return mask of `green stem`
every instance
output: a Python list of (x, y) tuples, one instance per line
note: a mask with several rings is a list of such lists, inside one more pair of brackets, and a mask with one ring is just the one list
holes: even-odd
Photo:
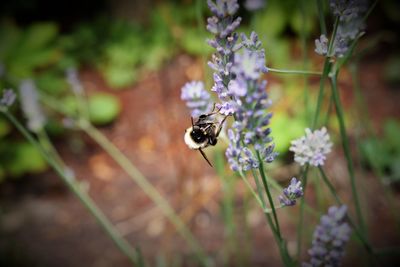
[[(287, 247), (284, 239), (283, 239), (281, 234), (279, 222), (276, 211), (276, 208), (274, 204), (267, 180), (267, 177), (264, 170), (264, 165), (259, 152), (257, 150), (256, 152), (257, 158), (259, 162), (259, 170), (264, 189), (267, 195), (268, 200), (271, 208), (272, 210), (273, 219), (275, 223), (276, 239), (279, 246), (280, 253), (285, 266), (291, 266), (293, 265), (293, 261), (290, 256), (287, 250)], [(274, 225), (271, 218), (270, 214), (267, 213), (268, 218), (270, 226)]]
[[(239, 172), (239, 174), (246, 185), (256, 200), (257, 202), (263, 210), (264, 213), (272, 213), (272, 209), (267, 208), (265, 202), (263, 202), (260, 198), (259, 194), (256, 193), (256, 192), (251, 185), (248, 180), (242, 172)], [(283, 205), (278, 205), (280, 206), (276, 206), (275, 209), (280, 209), (284, 207)]]
[[(317, 126), (318, 118), (321, 108), (324, 96), (324, 90), (325, 82), (329, 74), (332, 64), (329, 57), (325, 57), (325, 58), (323, 70), (320, 82), (319, 90), (316, 109), (314, 116), (314, 119), (312, 124), (312, 128), (313, 130)], [(328, 55), (332, 54), (333, 44), (335, 39), (338, 26), (339, 22), (339, 17), (337, 17), (335, 21), (333, 33), (332, 33), (328, 48)]]
[(248, 180), (242, 172), (240, 170), (239, 174), (245, 184), (256, 200), (257, 202), (263, 210), (267, 207), (265, 207), (265, 202), (263, 202), (259, 196), (255, 191), (251, 185)]
[(301, 177), (303, 177), (302, 188), (303, 186), (303, 196), (300, 201), (300, 212), (297, 230), (297, 254), (296, 257), (300, 263), (300, 260), (302, 249), (303, 226), (304, 222), (304, 218), (305, 198), (305, 194), (307, 186), (307, 178), (309, 166), (308, 163), (303, 170)]
[(337, 86), (337, 73), (334, 73), (331, 78), (332, 91), (332, 95), (334, 99), (336, 110), (337, 117), (339, 124), (340, 131), (342, 142), (342, 144), (347, 162), (347, 166), (350, 177), (350, 181), (352, 194), (354, 201), (358, 222), (360, 223), (361, 231), (365, 234), (366, 228), (364, 219), (362, 214), (361, 207), (358, 194), (356, 187), (355, 177), (353, 163), (350, 150), (349, 142), (345, 125), (343, 108), (340, 99), (339, 92)]
[(45, 150), (38, 143), (34, 138), (18, 121), (11, 113), (5, 112), (5, 115), (29, 142), (36, 147), (41, 154), (56, 172), (62, 179), (69, 188), (72, 191), (95, 218), (98, 223), (114, 242), (119, 249), (128, 257), (133, 266), (138, 266), (138, 256), (136, 251), (131, 246), (120, 234), (114, 227), (113, 225), (90, 197), (81, 187), (79, 182), (73, 177), (66, 175), (65, 170), (59, 166), (57, 162), (51, 158)]
[(267, 67), (268, 71), (269, 72), (281, 74), (290, 74), (307, 75), (314, 75), (321, 76), (322, 74), (321, 72), (317, 71), (312, 71), (298, 70), (294, 70), (278, 69)]
[(323, 4), (321, 0), (316, 0), (317, 4), (318, 12), (319, 21), (320, 25), (321, 33), (325, 35), (326, 37), (327, 33), (327, 29), (325, 19), (323, 8)]
[[(278, 248), (282, 259), (285, 265), (286, 266), (290, 266), (292, 265), (292, 261), (287, 251), (285, 242), (284, 241), (278, 233), (276, 228), (274, 224), (273, 218), (270, 213), (265, 213), (264, 211), (265, 216), (274, 236), (275, 240), (278, 245)], [(263, 205), (263, 208), (265, 211), (266, 207), (266, 203), (264, 197), (263, 191), (263, 187), (260, 182), (257, 174), (256, 171), (252, 170), (252, 173), (256, 183), (258, 193), (260, 198)]]
[(323, 73), (320, 80), (319, 90), (316, 108), (316, 110), (314, 114), (314, 117), (312, 125), (312, 129), (316, 129), (315, 128), (317, 125), (318, 117), (320, 113), (321, 108), (324, 96), (324, 92), (325, 82), (328, 76), (331, 66), (331, 64), (328, 58), (326, 58), (324, 63), (323, 72)]
[(280, 229), (280, 227), (277, 215), (271, 193), (270, 194), (269, 186), (267, 182), (266, 173), (265, 175), (264, 166), (261, 157), (258, 151), (256, 151), (257, 156), (259, 163), (259, 170), (261, 178), (270, 206), (272, 210), (273, 216), (275, 223), (276, 230), (278, 235), (280, 239), (282, 239)]
[(169, 205), (167, 201), (151, 183), (146, 178), (129, 160), (125, 155), (98, 130), (92, 126), (89, 122), (80, 120), (79, 124), (80, 128), (85, 132), (103, 148), (121, 167), (129, 176), (148, 196), (160, 209), (175, 227), (180, 234), (185, 239), (196, 254), (201, 263), (205, 266), (210, 266), (210, 263), (205, 254), (202, 248), (198, 242), (176, 213), (173, 208)]
[(342, 205), (342, 201), (339, 198), (334, 187), (327, 177), (321, 166), (318, 167), (318, 168), (322, 178), (324, 182), (330, 191), (332, 195), (337, 203), (337, 204)]

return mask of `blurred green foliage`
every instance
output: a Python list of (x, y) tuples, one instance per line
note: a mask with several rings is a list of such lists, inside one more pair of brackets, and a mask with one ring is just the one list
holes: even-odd
[(400, 182), (400, 141), (399, 137), (400, 127), (400, 121), (393, 119), (389, 119), (384, 124), (383, 135), (379, 137), (369, 137), (363, 140), (360, 144), (360, 149), (362, 157), (364, 163), (375, 171), (379, 176), (383, 177), (384, 181), (390, 184)]

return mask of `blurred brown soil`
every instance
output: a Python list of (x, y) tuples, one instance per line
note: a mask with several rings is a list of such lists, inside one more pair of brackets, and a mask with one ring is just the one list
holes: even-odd
[[(144, 174), (149, 180), (168, 200), (190, 228), (210, 255), (217, 260), (218, 266), (222, 266), (225, 236), (221, 209), (222, 185), (214, 170), (208, 166), (199, 153), (189, 150), (182, 141), (184, 129), (190, 124), (189, 114), (180, 98), (180, 88), (188, 80), (202, 78), (202, 63), (187, 56), (180, 56), (167, 64), (160, 72), (144, 73), (140, 83), (124, 91), (113, 91), (107, 88), (99, 74), (91, 70), (83, 70), (80, 76), (89, 93), (95, 91), (106, 91), (119, 97), (123, 107), (121, 116), (111, 125), (100, 129)], [(10, 266), (57, 266), (61, 267), (80, 266), (104, 267), (109, 266), (129, 266), (129, 262), (114, 246), (93, 219), (53, 172), (49, 171), (43, 175), (25, 177), (19, 181), (8, 182), (0, 185), (1, 221), (0, 256), (7, 259)], [(198, 266), (188, 246), (154, 204), (102, 149), (82, 133), (72, 133), (69, 138), (56, 138), (55, 142), (64, 159), (77, 175), (88, 187), (89, 193), (121, 232), (134, 246), (138, 246), (152, 266), (164, 257), (167, 262), (181, 262), (186, 266)], [(280, 261), (272, 235), (258, 207), (246, 200), (247, 193), (243, 185), (238, 181), (235, 191), (235, 219), (237, 223), (235, 231), (235, 253), (226, 266), (280, 266)], [(372, 174), (359, 172), (358, 176), (362, 181), (364, 209), (370, 218), (371, 238), (376, 246), (399, 245), (399, 235), (394, 232), (395, 226), (382, 196), (382, 188)], [(375, 125), (380, 125), (382, 119), (388, 116), (400, 116), (398, 105), (400, 90), (391, 90), (382, 85), (381, 62), (368, 62), (363, 65), (361, 84), (371, 112), (371, 119)], [(347, 203), (352, 203), (343, 156), (338, 145), (337, 150), (331, 156), (328, 172), (334, 178), (333, 182)], [(285, 222), (282, 230), (289, 241), (288, 246), (293, 251), (295, 247), (296, 233), (294, 227), (299, 208), (295, 207), (289, 211), (279, 213), (281, 222)], [(344, 88), (342, 94), (347, 105), (351, 103), (349, 74), (344, 72), (340, 86)], [(354, 260), (361, 263), (357, 256), (358, 250), (352, 246), (346, 267)], [(275, 172), (280, 173), (294, 173), (285, 165)], [(311, 186), (309, 202), (315, 202), (316, 196)], [(280, 82), (275, 76), (269, 74), (270, 83)], [(245, 228), (244, 218), (247, 218), (248, 229)], [(245, 206), (248, 211), (245, 216)]]

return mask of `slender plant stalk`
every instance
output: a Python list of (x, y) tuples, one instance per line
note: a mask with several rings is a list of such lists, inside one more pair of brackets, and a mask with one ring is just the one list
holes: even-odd
[(366, 228), (364, 219), (362, 214), (361, 207), (357, 190), (356, 186), (354, 170), (347, 133), (344, 118), (344, 113), (342, 105), (340, 99), (339, 92), (337, 86), (337, 73), (334, 73), (331, 78), (332, 91), (332, 95), (335, 103), (337, 117), (339, 124), (340, 131), (342, 142), (342, 144), (347, 162), (347, 166), (350, 178), (351, 189), (354, 201), (358, 222), (360, 223), (361, 231), (365, 234)]
[(71, 191), (72, 191), (95, 218), (98, 223), (114, 242), (121, 252), (127, 256), (133, 266), (139, 266), (138, 261), (138, 256), (137, 252), (121, 235), (115, 228), (114, 226), (99, 208), (91, 198), (82, 188), (80, 183), (73, 177), (66, 175), (65, 171), (48, 153), (36, 140), (18, 121), (12, 114), (5, 112), (4, 114), (30, 143), (35, 146), (48, 163), (52, 167), (65, 183)]
[[(263, 210), (264, 213), (272, 213), (273, 211), (273, 210), (266, 207), (266, 203), (260, 198), (260, 194), (255, 191), (250, 183), (246, 177), (242, 172), (239, 172), (240, 177), (241, 177), (245, 184), (248, 188), (251, 193), (256, 200), (257, 202)], [(279, 209), (285, 207), (281, 205), (278, 206), (275, 206), (275, 209)], [(253, 175), (257, 175), (255, 174), (253, 173)]]
[(166, 200), (159, 192), (146, 178), (130, 161), (123, 153), (100, 132), (87, 121), (81, 120), (79, 123), (80, 128), (85, 132), (103, 148), (121, 167), (129, 176), (152, 200), (160, 209), (175, 227), (177, 230), (188, 243), (193, 250), (200, 261), (205, 266), (210, 266), (211, 263), (205, 254), (201, 246), (180, 218)]
[(236, 179), (229, 179), (232, 177), (228, 177), (225, 172), (225, 168), (224, 159), (222, 151), (217, 151), (216, 156), (215, 168), (222, 185), (223, 199), (222, 212), (225, 226), (224, 231), (227, 242), (224, 242), (223, 253), (223, 257), (224, 265), (228, 265), (231, 258), (235, 255), (236, 245), (236, 238), (235, 231), (236, 227), (234, 221), (234, 202), (233, 204), (234, 196), (234, 188)]
[(271, 217), (269, 213), (266, 213), (268, 221), (271, 227), (275, 224), (276, 238), (278, 243), (281, 256), (286, 267), (287, 266), (291, 266), (293, 265), (293, 261), (290, 256), (287, 250), (287, 247), (285, 241), (282, 237), (281, 233), (280, 228), (278, 217), (276, 212), (276, 208), (274, 203), (272, 197), (267, 180), (267, 177), (264, 170), (264, 165), (260, 155), (258, 151), (256, 151), (257, 156), (259, 163), (259, 171), (261, 178), (262, 183), (265, 191), (266, 192), (269, 203), (272, 210), (272, 217), (274, 221), (274, 223), (272, 222)]
[(318, 71), (314, 71), (296, 70), (279, 69), (267, 67), (268, 71), (269, 72), (281, 74), (290, 74), (307, 75), (314, 75), (321, 76), (322, 74), (322, 73)]
[(266, 192), (269, 203), (272, 210), (272, 212), (274, 220), (277, 233), (280, 239), (282, 239), (279, 222), (278, 219), (271, 193), (269, 189), (269, 184), (268, 186), (266, 175), (264, 170), (264, 166), (260, 155), (258, 151), (257, 152), (256, 151), (257, 155), (260, 165), (259, 163), (259, 170), (261, 178), (261, 180), (263, 184), (265, 192)]
[[(313, 128), (314, 130), (317, 125), (318, 119), (318, 117), (320, 113), (323, 100), (324, 96), (324, 92), (325, 82), (328, 76), (331, 69), (332, 63), (331, 64), (330, 59), (328, 56), (325, 58), (324, 65), (322, 75), (321, 77), (319, 90), (316, 109), (314, 116), (314, 119), (312, 125), (312, 130)], [(332, 54), (333, 44), (336, 36), (337, 30), (339, 23), (339, 17), (337, 17), (335, 21), (334, 26), (333, 32), (330, 39), (328, 47), (328, 55)], [(319, 13), (320, 17), (324, 15)]]
[[(286, 267), (287, 266), (292, 266), (293, 262), (290, 257), (287, 251), (285, 242), (283, 241), (281, 237), (278, 233), (275, 226), (273, 216), (272, 218), (271, 213), (268, 213), (264, 212), (265, 215), (268, 223), (270, 227), (276, 242), (277, 242), (280, 255)], [(252, 173), (256, 183), (258, 193), (263, 205), (263, 209), (265, 210), (266, 208), (266, 204), (263, 192), (263, 187), (260, 181), (256, 171), (252, 170)]]
[(316, 0), (318, 13), (319, 20), (321, 33), (325, 35), (326, 37), (327, 33), (327, 29), (325, 19), (323, 8), (323, 4), (322, 0)]
[(300, 259), (302, 251), (302, 245), (303, 231), (304, 219), (305, 199), (305, 194), (307, 186), (307, 180), (309, 165), (307, 164), (303, 170), (301, 176), (303, 179), (302, 183), (303, 191), (303, 196), (300, 201), (300, 211), (298, 224), (297, 229), (297, 254), (296, 257), (300, 263)]
[[(308, 45), (307, 40), (308, 35), (306, 31), (306, 20), (307, 16), (306, 11), (306, 6), (305, 0), (301, 0), (300, 3), (300, 8), (302, 17), (301, 38), (301, 42), (303, 58), (303, 69), (307, 69), (308, 67), (309, 58), (308, 53)], [(306, 74), (305, 76), (304, 74), (304, 89), (303, 87), (304, 95), (304, 104), (306, 111), (306, 120), (309, 122), (311, 119), (312, 113), (309, 102), (310, 102), (309, 83), (309, 79)]]

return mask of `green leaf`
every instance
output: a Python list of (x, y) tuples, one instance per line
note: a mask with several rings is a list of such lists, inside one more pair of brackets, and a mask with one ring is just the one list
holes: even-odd
[(211, 46), (206, 43), (206, 38), (209, 37), (206, 32), (188, 28), (189, 29), (186, 29), (183, 35), (181, 40), (181, 44), (184, 50), (190, 54), (195, 55), (206, 55), (210, 54), (213, 50)]
[(134, 68), (133, 67), (129, 67), (114, 65), (113, 65), (103, 68), (102, 69), (102, 74), (106, 81), (109, 86), (115, 89), (119, 89), (125, 87), (126, 87), (136, 82), (137, 78), (137, 74)]
[(12, 129), (8, 121), (2, 117), (0, 117), (0, 138), (4, 137), (5, 136), (9, 133), (10, 133), (11, 129)]
[(262, 12), (258, 12), (254, 18), (254, 30), (261, 36), (266, 36), (270, 38), (277, 37), (283, 32), (287, 23), (287, 17), (281, 5), (273, 0)]
[(6, 167), (7, 174), (14, 177), (18, 177), (23, 175), (26, 173), (41, 173), (47, 169), (47, 163), (40, 153), (33, 145), (28, 142), (22, 141), (24, 142), (19, 142), (11, 144), (12, 150), (9, 151), (10, 155), (10, 159)]
[[(296, 10), (296, 11), (292, 16), (290, 20), (290, 24), (293, 31), (297, 33), (297, 35), (301, 36), (303, 34), (303, 30), (306, 36), (308, 36), (312, 33), (315, 28), (315, 21), (316, 23), (315, 16), (306, 13), (304, 18), (302, 14), (299, 10)], [(304, 22), (304, 27), (303, 25)]]
[(388, 151), (391, 151), (400, 154), (400, 140), (399, 136), (400, 130), (400, 122), (394, 119), (387, 119), (389, 120), (385, 121), (384, 128), (384, 138), (386, 145)]
[[(290, 117), (283, 113), (277, 113), (272, 117), (271, 124), (271, 129), (273, 129), (272, 136), (274, 137), (273, 141), (275, 144), (275, 151), (279, 152), (279, 153), (283, 154), (287, 152), (290, 146), (290, 142), (295, 139), (300, 137), (300, 136), (304, 135), (304, 130), (307, 126), (305, 121), (300, 117)], [(290, 130), (287, 129), (290, 128)]]
[(110, 94), (102, 93), (98, 93), (89, 97), (89, 101), (88, 102), (90, 119), (93, 124), (99, 125), (103, 125), (111, 123), (119, 114), (121, 110), (121, 106), (118, 98)]
[(29, 27), (23, 36), (19, 48), (20, 50), (27, 51), (39, 50), (45, 48), (52, 41), (57, 37), (58, 31), (57, 25), (54, 23), (36, 23)]
[(387, 63), (385, 65), (383, 73), (384, 73), (384, 78), (387, 83), (393, 85), (399, 85), (400, 83), (400, 77), (399, 73), (400, 65), (400, 55), (393, 55), (395, 56), (391, 56)]

